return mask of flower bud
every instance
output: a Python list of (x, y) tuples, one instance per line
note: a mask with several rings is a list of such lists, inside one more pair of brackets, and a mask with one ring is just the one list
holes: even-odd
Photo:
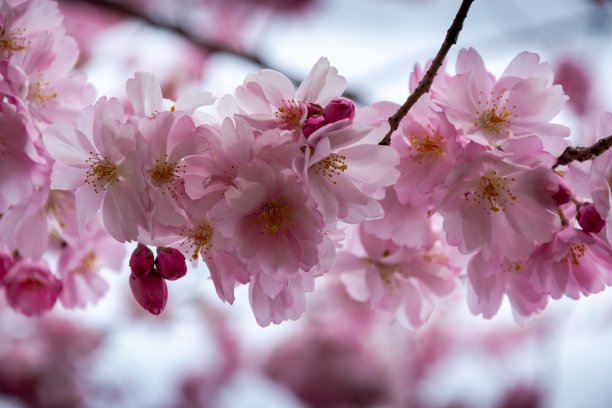
[(560, 182), (558, 191), (552, 196), (555, 201), (558, 205), (562, 205), (567, 203), (571, 201), (572, 196), (572, 192), (571, 191), (565, 184), (565, 183)]
[(139, 243), (137, 247), (133, 252), (130, 258), (129, 263), (130, 268), (133, 275), (141, 278), (145, 276), (149, 273), (153, 267), (154, 263), (154, 256), (151, 250), (147, 247)]
[(3, 281), (6, 291), (6, 298), (11, 308), (18, 312), (27, 316), (39, 316), (53, 308), (62, 289), (62, 283), (53, 274), (44, 261), (40, 261), (20, 260), (14, 264), (4, 277)]
[(352, 101), (345, 98), (338, 97), (331, 100), (325, 108), (324, 113), (324, 117), (327, 123), (333, 123), (340, 120), (348, 118), (349, 120), (349, 125), (353, 121), (355, 114), (355, 105)]
[(605, 226), (605, 222), (600, 215), (596, 210), (594, 205), (587, 204), (583, 205), (578, 209), (577, 218), (579, 224), (585, 232), (595, 233), (599, 233), (603, 228)]
[(153, 314), (158, 315), (163, 311), (167, 303), (168, 295), (167, 286), (165, 281), (162, 276), (153, 269), (152, 268), (146, 276), (138, 277), (132, 274), (129, 279), (130, 288), (135, 299), (144, 309)]
[(157, 248), (157, 257), (155, 261), (158, 273), (164, 278), (168, 280), (176, 280), (184, 276), (187, 272), (187, 267), (184, 255), (181, 252), (174, 248), (165, 247)]
[(324, 112), (324, 110), (320, 105), (312, 103), (308, 103), (307, 106), (307, 115), (308, 117), (315, 116), (322, 116)]
[(325, 118), (322, 116), (312, 116), (307, 118), (304, 125), (302, 130), (305, 137), (307, 138), (314, 132), (318, 129), (326, 124)]

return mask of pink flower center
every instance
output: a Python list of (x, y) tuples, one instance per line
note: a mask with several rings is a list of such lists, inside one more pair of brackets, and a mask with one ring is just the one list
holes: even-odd
[[(179, 164), (179, 162), (175, 162), (169, 163), (165, 160), (161, 160), (157, 159), (155, 165), (155, 166), (147, 171), (148, 178), (153, 185), (161, 189), (165, 187), (167, 189), (172, 189), (172, 187), (179, 179), (179, 175), (176, 173), (184, 173), (184, 165)], [(165, 195), (165, 190), (161, 192)]]
[(511, 260), (507, 258), (505, 258), (504, 262), (501, 266), (501, 270), (504, 272), (509, 273), (513, 273), (515, 274), (520, 273), (523, 268), (523, 264), (522, 264), (521, 260)]
[(566, 257), (566, 259), (570, 259), (571, 256), (571, 261), (573, 265), (578, 266), (579, 264), (579, 258), (583, 257), (585, 255), (585, 251), (586, 247), (584, 243), (578, 242), (580, 243), (574, 243), (570, 248)]
[[(480, 109), (476, 111), (478, 117), (474, 125), (490, 134), (498, 134), (506, 128), (510, 121), (511, 113), (510, 109), (507, 108), (508, 98), (503, 99), (506, 92), (502, 92), (497, 98), (495, 98), (488, 103), (488, 107), (484, 108), (485, 109), (480, 108), (483, 103), (479, 99), (478, 103)], [(516, 104), (511, 107), (516, 109)], [(493, 91), (491, 91), (491, 95), (494, 95)], [(507, 135), (510, 132), (506, 131)], [(483, 94), (482, 90), (480, 93)]]
[(28, 47), (25, 46), (26, 42), (26, 39), (24, 35), (26, 29), (14, 29), (8, 32), (6, 30), (6, 26), (2, 26), (0, 30), (0, 47), (5, 50), (16, 51), (20, 50), (24, 50)]
[(282, 126), (286, 128), (293, 129), (297, 129), (301, 127), (301, 123), (304, 112), (301, 103), (297, 101), (293, 100), (284, 101), (284, 106), (279, 107), (275, 115), (280, 121)]
[(377, 263), (377, 267), (378, 273), (383, 283), (390, 289), (396, 288), (400, 287), (396, 271), (397, 267), (394, 265), (389, 265)]
[(105, 157), (99, 154), (89, 153), (93, 155), (85, 161), (89, 164), (89, 168), (86, 173), (85, 183), (89, 184), (93, 187), (95, 192), (98, 193), (107, 189), (108, 185), (113, 182), (118, 182), (117, 166)]
[(513, 205), (512, 201), (516, 200), (516, 197), (509, 188), (511, 183), (516, 180), (513, 178), (498, 177), (496, 171), (491, 171), (483, 176), (479, 180), (475, 191), (465, 193), (465, 199), (468, 200), (470, 198), (484, 209), (488, 211), (488, 215), (492, 212), (505, 211), (506, 205)]
[[(315, 175), (320, 175), (324, 177), (329, 177), (331, 180), (335, 175), (340, 175), (349, 167), (345, 164), (346, 156), (333, 153), (329, 156), (321, 160), (314, 165), (314, 171)], [(334, 180), (332, 184), (337, 184)]]
[(49, 83), (45, 81), (41, 74), (38, 74), (37, 80), (29, 84), (28, 89), (27, 98), (32, 102), (41, 108), (45, 108), (47, 101), (48, 101), (57, 97), (58, 96), (57, 92), (54, 92)]
[(279, 230), (285, 230), (293, 226), (291, 215), (290, 212), (292, 207), (281, 204), (277, 201), (272, 201), (274, 202), (267, 203), (259, 215), (254, 220), (262, 225), (261, 235), (268, 235), (268, 236), (276, 234)]
[(181, 230), (180, 235), (188, 238), (180, 246), (188, 246), (188, 252), (192, 253), (191, 257), (194, 261), (198, 258), (200, 251), (203, 251), (203, 258), (206, 253), (206, 249), (210, 248), (213, 231), (212, 227), (205, 223), (203, 223), (196, 227), (188, 230)]
[[(444, 137), (437, 132), (426, 129), (424, 134), (412, 135), (408, 136), (410, 143), (408, 149), (410, 152), (409, 157), (416, 160), (417, 164), (421, 164), (425, 160), (431, 161), (441, 156), (444, 152), (444, 145), (443, 143)], [(428, 128), (432, 127), (428, 124), (426, 124)]]

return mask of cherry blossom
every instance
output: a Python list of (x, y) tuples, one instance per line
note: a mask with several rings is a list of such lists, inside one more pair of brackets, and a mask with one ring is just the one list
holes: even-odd
[(9, 306), (18, 312), (27, 316), (36, 316), (44, 314), (53, 308), (62, 289), (61, 281), (56, 278), (50, 270), (46, 262), (42, 261), (34, 261), (27, 259), (21, 259), (16, 261), (7, 272), (2, 281), (5, 291)]
[(456, 67), (457, 75), (450, 80), (440, 101), (450, 122), (462, 130), (465, 136), (471, 140), (493, 147), (503, 144), (506, 139), (534, 135), (540, 136), (546, 150), (554, 155), (560, 155), (567, 145), (565, 138), (569, 135), (569, 129), (565, 126), (549, 123), (562, 108), (567, 99), (559, 85), (553, 85), (553, 72), (549, 64), (541, 63), (537, 54), (526, 52), (521, 53), (511, 61), (498, 80), (487, 72), (483, 60), (475, 49), (460, 49)]

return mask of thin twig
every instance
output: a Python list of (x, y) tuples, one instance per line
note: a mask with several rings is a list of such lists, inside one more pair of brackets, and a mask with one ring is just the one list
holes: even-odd
[(430, 67), (425, 74), (414, 91), (409, 96), (405, 102), (394, 115), (389, 118), (390, 130), (379, 144), (382, 145), (389, 145), (392, 133), (398, 129), (400, 121), (405, 117), (408, 112), (421, 96), (429, 91), (436, 75), (452, 45), (456, 43), (469, 9), (474, 0), (463, 0), (442, 44)]
[(599, 156), (612, 147), (612, 135), (601, 139), (592, 145), (587, 147), (567, 147), (563, 153), (558, 157), (556, 162), (553, 167), (553, 169), (561, 165), (566, 165), (573, 161), (577, 161), (582, 162), (593, 158)]

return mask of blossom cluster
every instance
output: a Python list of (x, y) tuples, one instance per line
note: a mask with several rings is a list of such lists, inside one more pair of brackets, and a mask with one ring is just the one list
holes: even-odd
[[(86, 82), (85, 74), (72, 71), (78, 57), (78, 49), (74, 39), (66, 35), (62, 22), (63, 18), (55, 2), (43, 0), (0, 1), (0, 256), (1, 260), (0, 282), (10, 306), (24, 315), (38, 315), (52, 308), (58, 299), (66, 308), (83, 307), (101, 298), (108, 286), (98, 273), (100, 267), (121, 268), (123, 246), (110, 237), (96, 216), (79, 230), (75, 216), (74, 192), (51, 189), (51, 174), (54, 160), (43, 142), (42, 135), (54, 123), (60, 122), (76, 126), (80, 110), (94, 102), (95, 91)], [(55, 257), (57, 263), (53, 273), (48, 261)]]
[[(572, 297), (598, 292), (612, 283), (610, 180), (612, 152), (581, 166), (570, 166), (566, 173), (552, 170), (557, 158), (568, 145), (569, 128), (552, 122), (568, 100), (560, 85), (554, 85), (552, 68), (527, 51), (514, 58), (498, 79), (489, 72), (475, 49), (460, 50), (454, 75), (439, 73), (429, 93), (420, 98), (392, 135), (390, 146), (379, 143), (390, 129), (387, 119), (400, 108), (392, 102), (380, 102), (360, 108), (342, 96), (347, 83), (325, 57), (320, 59), (297, 89), (284, 74), (268, 69), (247, 76), (234, 93), (217, 98), (205, 91), (180, 94), (176, 101), (163, 98), (160, 85), (151, 73), (138, 72), (126, 82), (127, 102), (102, 96), (95, 102), (83, 76), (71, 71), (79, 53), (73, 40), (64, 34), (56, 4), (46, 0), (28, 0), (20, 2), (0, 1), (1, 112), (0, 277), (10, 306), (22, 313), (35, 316), (52, 308), (58, 298), (65, 307), (83, 307), (101, 297), (107, 286), (97, 273), (100, 267), (120, 268), (120, 243), (133, 241), (139, 244), (130, 261), (132, 294), (143, 307), (156, 315), (164, 309), (168, 295), (165, 281), (184, 276), (183, 259), (205, 263), (220, 300), (233, 304), (235, 286), (248, 284), (250, 303), (259, 325), (300, 318), (306, 307), (306, 292), (313, 291), (315, 278), (338, 274), (352, 297), (388, 314), (407, 328), (417, 329), (430, 317), (437, 303), (458, 293), (462, 275), (467, 274), (469, 306), (474, 313), (492, 318), (506, 294), (519, 323), (545, 308), (549, 298)], [(50, 271), (45, 253), (59, 252), (57, 274)], [(612, 115), (603, 115), (601, 134), (612, 133)], [(417, 65), (409, 81), (413, 91), (423, 73)], [(156, 260), (147, 246), (159, 247)], [(215, 106), (216, 116), (204, 111)]]

